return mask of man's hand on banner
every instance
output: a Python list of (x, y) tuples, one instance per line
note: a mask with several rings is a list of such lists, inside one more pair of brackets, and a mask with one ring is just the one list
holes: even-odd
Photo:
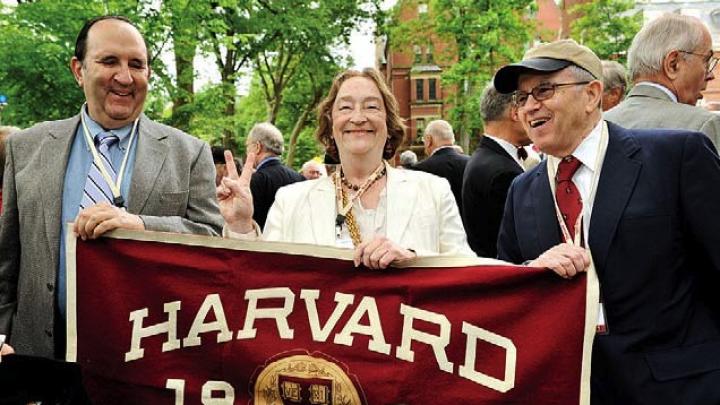
[(386, 237), (382, 236), (376, 236), (373, 240), (363, 242), (355, 248), (354, 257), (354, 265), (357, 267), (362, 264), (371, 269), (385, 269), (392, 263), (401, 260), (411, 259), (417, 256), (413, 251), (401, 247)]
[(250, 187), (251, 177), (254, 171), (254, 167), (257, 153), (249, 152), (246, 158), (241, 174), (238, 173), (232, 153), (226, 149), (225, 154), (225, 159), (227, 171), (227, 176), (222, 179), (221, 184), (216, 188), (216, 193), (220, 208), (220, 211), (229, 229), (234, 232), (244, 234), (248, 233), (254, 230), (253, 221), (253, 198)]
[(527, 266), (534, 267), (547, 268), (554, 271), (563, 278), (569, 279), (581, 272), (585, 272), (590, 264), (590, 257), (586, 249), (581, 247), (567, 243), (563, 243), (555, 246), (543, 253), (536, 259), (530, 262)]
[(14, 353), (14, 349), (9, 345), (5, 343), (6, 335), (0, 335), (0, 363), (2, 360), (2, 356), (8, 355)]
[(145, 224), (139, 216), (129, 213), (124, 209), (113, 206), (106, 202), (102, 202), (83, 209), (78, 215), (75, 221), (74, 227), (74, 231), (82, 240), (95, 239), (107, 232), (117, 229), (140, 230), (145, 230)]

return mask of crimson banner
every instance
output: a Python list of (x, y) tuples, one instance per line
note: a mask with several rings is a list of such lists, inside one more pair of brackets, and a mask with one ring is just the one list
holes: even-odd
[(101, 404), (382, 404), (559, 404), (586, 403), (589, 396), (589, 365), (597, 298), (596, 286), (584, 275), (567, 281), (546, 270), (512, 266), (497, 262), (446, 258), (418, 259), (408, 267), (375, 271), (353, 267), (350, 251), (326, 247), (276, 243), (246, 242), (204, 237), (144, 232), (115, 232), (112, 237), (84, 243), (68, 237), (68, 359), (81, 364), (85, 387), (94, 403)]

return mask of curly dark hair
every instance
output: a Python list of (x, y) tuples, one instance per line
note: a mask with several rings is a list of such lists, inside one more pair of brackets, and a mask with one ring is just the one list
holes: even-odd
[(405, 126), (399, 114), (398, 103), (384, 80), (377, 70), (373, 68), (366, 68), (361, 71), (355, 70), (347, 70), (337, 75), (334, 79), (328, 95), (318, 106), (318, 126), (315, 132), (316, 139), (325, 146), (325, 150), (327, 154), (339, 161), (338, 151), (332, 133), (332, 118), (331, 111), (341, 86), (346, 80), (356, 77), (363, 77), (372, 80), (380, 91), (385, 106), (388, 137), (383, 153), (383, 158), (388, 159), (392, 158), (403, 141), (405, 136)]

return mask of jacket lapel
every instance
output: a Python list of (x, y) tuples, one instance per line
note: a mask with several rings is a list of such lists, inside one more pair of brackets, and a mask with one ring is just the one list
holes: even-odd
[(528, 257), (536, 257), (551, 247), (561, 242), (559, 228), (555, 211), (553, 198), (549, 182), (547, 170), (547, 159), (539, 165), (537, 170), (529, 175), (535, 177), (530, 188), (530, 192), (536, 220), (535, 224), (528, 223), (527, 225), (531, 230), (534, 225), (537, 238), (535, 245), (536, 252), (532, 252)]
[(410, 222), (412, 214), (415, 210), (415, 205), (417, 201), (417, 195), (418, 191), (404, 171), (388, 167), (386, 191), (387, 190), (386, 200), (387, 204), (386, 221), (386, 235), (389, 239), (397, 242), (401, 240), (404, 233)]
[(314, 242), (318, 244), (334, 245), (335, 237), (335, 230), (336, 204), (334, 186), (331, 175), (321, 179), (317, 186), (313, 188), (307, 196), (308, 200), (306, 206), (312, 207), (309, 211), (310, 223), (312, 227)]
[(136, 151), (129, 195), (128, 207), (130, 212), (137, 214), (141, 214), (154, 187), (168, 152), (168, 147), (164, 144), (163, 140), (167, 135), (162, 132), (159, 128), (142, 113), (139, 125), (139, 133), (137, 139), (137, 147)]
[(639, 150), (639, 145), (619, 127), (608, 122), (609, 139), (608, 146), (601, 172), (591, 217), (589, 242), (593, 253), (593, 258), (597, 269), (604, 269), (610, 245), (623, 212), (628, 202), (640, 173), (642, 162), (631, 157)]
[[(57, 196), (63, 196), (64, 181), (69, 155), (75, 132), (79, 123), (79, 115), (60, 122), (49, 131), (48, 135), (40, 145), (41, 155), (41, 168), (43, 173), (47, 173), (45, 185), (42, 192), (43, 196), (42, 202), (45, 226), (48, 237), (52, 239), (63, 237), (60, 233), (62, 213), (62, 198)], [(57, 248), (50, 252), (57, 264)], [(58, 153), (62, 154), (58, 158)]]

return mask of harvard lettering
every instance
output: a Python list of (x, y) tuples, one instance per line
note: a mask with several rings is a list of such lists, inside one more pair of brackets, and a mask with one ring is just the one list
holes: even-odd
[[(125, 355), (125, 362), (144, 358), (143, 339), (150, 336), (167, 335), (160, 351), (166, 352), (202, 344), (201, 333), (216, 332), (215, 342), (220, 343), (230, 342), (234, 334), (229, 328), (222, 302), (219, 294), (208, 294), (198, 310), (186, 337), (178, 338), (177, 323), (178, 313), (181, 309), (181, 300), (163, 304), (163, 311), (167, 314), (166, 321), (151, 325), (143, 325), (143, 321), (149, 314), (148, 307), (133, 311), (128, 315), (132, 326), (130, 349)], [(500, 392), (506, 392), (515, 386), (516, 348), (512, 340), (466, 322), (462, 322), (462, 333), (466, 336), (464, 364), (457, 368), (456, 375)], [(447, 359), (446, 348), (451, 342), (452, 325), (445, 315), (406, 305), (401, 303), (398, 311), (403, 317), (401, 341), (394, 354), (397, 359), (413, 363), (415, 354), (411, 346), (413, 341), (425, 344), (432, 348), (438, 368), (448, 373), (455, 373), (455, 365)], [(257, 336), (256, 319), (271, 319), (275, 321), (278, 336), (282, 339), (294, 339), (294, 331), (287, 319), (294, 312), (296, 295), (289, 287), (245, 290), (247, 306), (243, 328), (236, 333), (235, 339), (253, 339)], [(333, 337), (332, 344), (352, 346), (355, 334), (369, 336), (368, 351), (391, 356), (392, 346), (386, 341), (375, 297), (362, 297), (348, 320)], [(320, 290), (300, 289), (300, 299), (304, 300), (308, 323), (314, 342), (326, 342), (342, 316), (355, 301), (356, 295), (337, 292), (334, 297), (335, 307), (326, 322), (321, 324), (317, 308), (317, 301), (320, 297)], [(501, 347), (505, 352), (505, 372), (502, 378), (493, 377), (475, 369), (477, 340)], [(415, 320), (437, 325), (439, 333), (435, 335), (414, 328)], [(272, 307), (257, 305), (262, 300), (282, 301), (282, 305)], [(211, 312), (215, 321), (205, 321)], [(367, 324), (359, 323), (367, 316)]]

